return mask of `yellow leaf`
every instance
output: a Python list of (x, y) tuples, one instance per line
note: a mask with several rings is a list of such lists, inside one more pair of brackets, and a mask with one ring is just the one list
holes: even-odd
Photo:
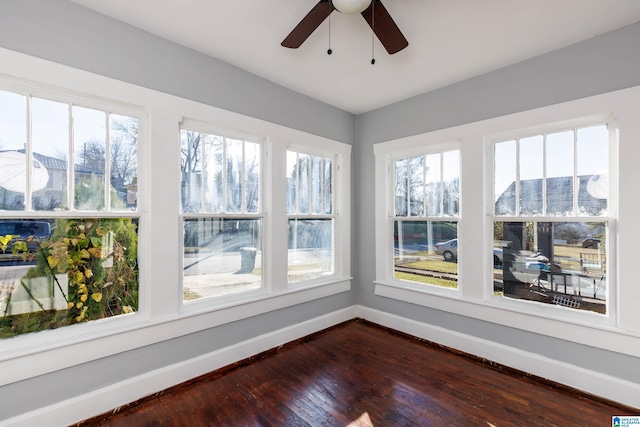
[(87, 249), (92, 256), (96, 258), (101, 259), (102, 257), (102, 252), (100, 248), (97, 248), (93, 247), (88, 249)]
[(89, 269), (85, 269), (84, 272), (85, 277), (87, 278), (91, 278), (93, 275), (93, 274), (92, 270)]
[(82, 302), (86, 302), (87, 300), (87, 295), (82, 295), (80, 298), (80, 299)]
[(76, 304), (76, 308), (79, 309), (83, 306), (83, 303), (81, 302), (77, 302)]
[(96, 302), (100, 302), (102, 298), (102, 293), (100, 292), (96, 292), (91, 295), (91, 298)]
[(84, 275), (80, 271), (76, 271), (74, 275), (74, 281), (78, 283), (82, 283), (84, 279)]
[(73, 302), (69, 302), (68, 305), (68, 309), (72, 309), (73, 308), (75, 304)]
[(82, 249), (80, 252), (80, 254), (81, 258), (85, 259), (89, 259), (90, 257), (90, 251), (89, 253), (86, 249)]
[(47, 261), (51, 269), (57, 266), (59, 262), (60, 261), (51, 255), (47, 257)]

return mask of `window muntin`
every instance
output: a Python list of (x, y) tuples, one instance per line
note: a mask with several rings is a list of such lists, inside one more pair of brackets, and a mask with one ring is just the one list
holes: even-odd
[(287, 181), (288, 248), (288, 283), (297, 283), (314, 279), (335, 273), (335, 239), (336, 217), (334, 213), (334, 158), (313, 155), (296, 151), (288, 150), (286, 171)]
[(494, 295), (510, 298), (557, 305), (606, 314), (609, 291), (606, 260), (609, 247), (608, 231), (611, 218), (607, 217), (609, 205), (609, 128), (605, 123), (494, 142), (494, 204), (493, 233), (494, 247), (502, 251), (503, 261), (493, 266)]
[[(113, 210), (130, 211), (137, 208), (137, 138), (138, 118), (74, 104), (50, 100), (36, 96), (0, 91), (0, 102), (7, 113), (7, 117), (16, 119), (20, 126), (3, 122), (0, 131), (0, 163), (3, 171), (0, 175), (0, 210), (34, 211), (96, 211), (105, 212)], [(68, 168), (68, 159), (73, 159), (74, 167)], [(121, 130), (127, 128), (128, 132), (125, 136)], [(109, 173), (109, 180), (107, 185), (107, 169)]]
[(262, 147), (259, 143), (198, 130), (183, 128), (180, 135), (182, 185), (183, 239), (183, 272), (182, 276), (183, 302), (221, 296), (262, 288), (262, 236), (263, 218), (260, 212), (260, 196), (262, 169)]
[[(137, 210), (137, 132), (139, 118), (132, 114), (116, 114), (117, 107), (84, 107), (93, 101), (77, 99), (71, 102), (56, 94), (49, 99), (43, 90), (36, 96), (24, 87), (15, 92), (0, 89), (0, 257), (0, 336), (4, 338), (138, 311), (138, 218), (133, 211)], [(127, 139), (119, 135), (118, 127), (131, 129)], [(115, 145), (126, 149), (116, 156), (112, 150)], [(89, 113), (95, 120), (87, 120), (84, 113)], [(121, 162), (126, 162), (126, 174), (121, 167)], [(73, 167), (68, 167), (68, 159), (73, 159)], [(120, 217), (110, 213), (120, 211)]]
[(458, 288), (458, 248), (457, 217), (459, 213), (460, 191), (460, 150), (450, 150), (396, 159), (393, 163), (395, 217), (393, 221), (394, 239), (394, 278), (417, 283), (425, 283), (450, 288)]
[(494, 143), (494, 211), (496, 216), (606, 216), (608, 211), (608, 171), (609, 141), (607, 124), (586, 127), (501, 141)]

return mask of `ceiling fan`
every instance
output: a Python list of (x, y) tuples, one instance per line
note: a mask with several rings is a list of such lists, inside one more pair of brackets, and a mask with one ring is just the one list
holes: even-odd
[(280, 45), (290, 48), (298, 48), (334, 10), (350, 14), (360, 13), (369, 25), (389, 54), (397, 53), (408, 46), (408, 42), (397, 26), (380, 0), (320, 0), (283, 41)]

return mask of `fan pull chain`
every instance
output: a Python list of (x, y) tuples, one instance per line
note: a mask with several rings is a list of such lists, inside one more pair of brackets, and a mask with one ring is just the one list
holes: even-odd
[(331, 17), (330, 15), (328, 20), (329, 24), (329, 47), (327, 51), (327, 54), (330, 55), (332, 54), (331, 43)]
[(372, 26), (371, 24), (372, 30), (372, 46), (371, 44), (372, 51), (372, 55), (371, 64), (374, 65), (375, 63), (375, 54), (374, 50), (375, 40), (375, 12), (374, 14), (375, 8), (375, 0), (373, 0), (373, 1), (371, 5), (371, 12)]

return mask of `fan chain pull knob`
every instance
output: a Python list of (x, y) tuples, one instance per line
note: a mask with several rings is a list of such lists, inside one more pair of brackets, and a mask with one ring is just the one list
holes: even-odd
[(327, 52), (328, 55), (331, 55), (332, 53), (332, 49), (328, 49)]

